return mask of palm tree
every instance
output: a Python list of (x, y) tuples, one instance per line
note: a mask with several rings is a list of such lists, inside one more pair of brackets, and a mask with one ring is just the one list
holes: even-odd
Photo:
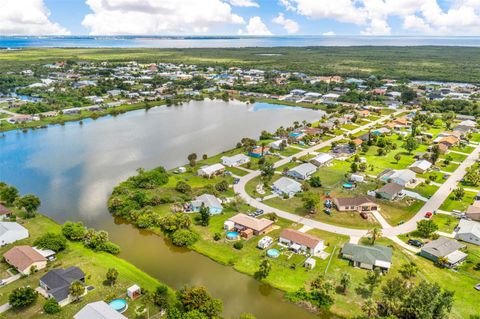
[(370, 235), (371, 235), (372, 241), (372, 245), (374, 245), (376, 240), (381, 237), (382, 237), (382, 232), (380, 228), (376, 227), (374, 228), (367, 233)]

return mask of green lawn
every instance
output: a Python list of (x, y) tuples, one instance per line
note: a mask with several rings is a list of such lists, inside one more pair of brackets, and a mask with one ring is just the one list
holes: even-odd
[(453, 231), (458, 224), (458, 219), (452, 216), (444, 214), (435, 214), (432, 218), (432, 219), (439, 227), (439, 231), (446, 232), (444, 233), (449, 233), (453, 232)]
[(462, 162), (468, 157), (467, 155), (450, 152), (449, 153), (440, 155), (440, 158), (443, 159), (450, 157), (452, 161), (458, 162)]
[(450, 211), (450, 212), (454, 210), (465, 211), (469, 205), (473, 203), (473, 200), (476, 194), (477, 193), (466, 191), (465, 192), (465, 196), (461, 199), (463, 200), (455, 200), (453, 194), (453, 190), (452, 192), (442, 204), (439, 209), (441, 210)]
[[(0, 288), (0, 305), (8, 302), (8, 296), (13, 289), (28, 285), (34, 288), (38, 287), (39, 278), (53, 268), (63, 268), (71, 266), (79, 266), (86, 274), (86, 284), (96, 287), (78, 302), (65, 306), (58, 315), (47, 315), (42, 313), (42, 308), (45, 300), (41, 295), (33, 305), (22, 310), (9, 310), (0, 316), (2, 318), (71, 318), (87, 303), (100, 300), (108, 300), (126, 293), (126, 289), (135, 283), (148, 290), (154, 290), (160, 282), (124, 260), (109, 254), (97, 252), (85, 248), (81, 243), (69, 242), (66, 250), (59, 253), (56, 261), (49, 263), (48, 267), (39, 271), (34, 274), (16, 281)], [(26, 220), (21, 222), (30, 232), (30, 238), (18, 241), (15, 245), (32, 245), (35, 239), (47, 231), (54, 232), (61, 232), (61, 226), (46, 217), (39, 215), (33, 219)], [(104, 284), (107, 268), (116, 268), (119, 273), (118, 281), (113, 287)], [(129, 308), (125, 315), (133, 319), (135, 308), (143, 302), (143, 297), (133, 302), (128, 300)], [(159, 313), (157, 307), (149, 304), (150, 316)], [(0, 249), (1, 254), (14, 246), (8, 245)]]
[(465, 146), (457, 146), (450, 148), (450, 150), (455, 151), (456, 151), (469, 154), (472, 153), (475, 148), (472, 146), (467, 145)]
[(413, 189), (412, 190), (424, 197), (428, 198), (432, 196), (438, 189), (439, 187), (435, 185), (424, 183), (422, 183)]
[(394, 226), (407, 221), (413, 217), (419, 210), (423, 206), (423, 202), (406, 197), (400, 201), (397, 200), (392, 202), (384, 200), (375, 200), (380, 204), (381, 210), (380, 212), (382, 215), (390, 225)]
[(440, 168), (440, 170), (450, 173), (454, 172), (458, 167), (460, 165), (458, 164), (450, 162), (448, 165), (445, 165), (444, 161), (440, 161), (436, 163), (436, 166)]

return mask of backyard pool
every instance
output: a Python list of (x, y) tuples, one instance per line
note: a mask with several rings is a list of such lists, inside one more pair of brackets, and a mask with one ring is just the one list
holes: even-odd
[(109, 306), (115, 310), (120, 313), (122, 313), (128, 309), (127, 301), (124, 299), (113, 299), (109, 304)]
[(355, 186), (353, 184), (349, 183), (344, 183), (343, 186), (343, 188), (347, 189), (351, 189)]
[(271, 249), (267, 250), (267, 256), (271, 258), (278, 258), (280, 254), (279, 250), (275, 249)]
[(231, 232), (227, 232), (226, 236), (228, 240), (237, 240), (239, 236), (239, 233), (234, 231), (229, 231)]

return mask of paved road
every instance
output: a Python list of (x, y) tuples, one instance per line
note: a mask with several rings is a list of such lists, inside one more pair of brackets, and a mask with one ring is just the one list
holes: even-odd
[[(260, 175), (260, 171), (254, 171), (242, 177), (238, 183), (234, 185), (234, 191), (240, 195), (248, 204), (258, 209), (262, 209), (266, 212), (274, 212), (280, 217), (290, 220), (294, 222), (303, 224), (313, 228), (348, 236), (359, 237), (363, 237), (367, 234), (368, 230), (363, 230), (347, 228), (324, 223), (314, 220), (302, 217), (267, 205), (253, 198), (245, 192), (245, 187), (248, 181)], [(280, 160), (275, 163), (273, 167), (277, 168), (290, 162), (293, 157), (301, 157), (317, 150), (331, 145), (331, 143), (345, 138), (345, 135), (339, 135), (305, 150)], [(387, 120), (392, 115), (388, 115), (350, 131), (349, 133), (354, 134), (361, 131), (383, 122)], [(403, 109), (392, 114), (395, 116), (405, 111)]]
[[(392, 227), (385, 222), (383, 226), (382, 233), (384, 237), (388, 237), (409, 250), (413, 251), (410, 246), (399, 240), (396, 236), (414, 231), (419, 220), (423, 219), (426, 212), (438, 210), (441, 205), (465, 174), (467, 168), (474, 164), (479, 157), (480, 151), (480, 143), (470, 155), (460, 165), (439, 188), (435, 194), (430, 198), (413, 218), (401, 225)], [(260, 171), (254, 171), (241, 178), (238, 184), (234, 185), (234, 191), (240, 195), (248, 204), (258, 209), (262, 209), (266, 212), (274, 212), (280, 217), (318, 229), (330, 232), (357, 238), (366, 236), (368, 231), (337, 226), (302, 217), (267, 205), (253, 198), (245, 192), (245, 187), (248, 181), (260, 175)], [(347, 136), (340, 135), (302, 151), (292, 156), (277, 161), (274, 165), (275, 169), (290, 162), (293, 157), (301, 157), (317, 150), (331, 145), (332, 142), (341, 140)], [(391, 116), (386, 116), (350, 131), (352, 135), (387, 120)], [(404, 111), (400, 110), (393, 114), (394, 116)]]

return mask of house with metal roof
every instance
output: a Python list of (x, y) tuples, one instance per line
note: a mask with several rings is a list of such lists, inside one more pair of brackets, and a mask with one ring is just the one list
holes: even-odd
[(316, 172), (317, 168), (316, 166), (310, 163), (305, 163), (288, 170), (287, 175), (292, 177), (295, 178), (303, 180), (307, 179), (313, 174)]
[(429, 170), (431, 168), (432, 164), (432, 163), (426, 160), (422, 159), (421, 159), (419, 160), (418, 160), (411, 165), (410, 164), (409, 169), (417, 173), (422, 174)]
[(29, 234), (28, 230), (26, 228), (15, 222), (0, 222), (0, 247), (17, 241), (23, 239), (28, 238)]
[(392, 183), (396, 183), (405, 186), (414, 181), (416, 177), (416, 173), (412, 171), (407, 169), (399, 170), (390, 169), (386, 169), (386, 170), (379, 174), (378, 178), (382, 181), (387, 183), (391, 182)]
[(321, 166), (325, 165), (335, 158), (331, 155), (327, 153), (320, 153), (310, 161), (313, 164), (317, 166)]
[(228, 167), (236, 167), (246, 163), (250, 162), (250, 158), (244, 154), (237, 154), (233, 156), (222, 156), (221, 158), (222, 164)]
[(282, 177), (276, 181), (272, 184), (272, 188), (274, 192), (281, 196), (286, 196), (291, 197), (298, 193), (302, 191), (302, 185), (298, 182), (292, 179), (286, 177)]
[(391, 248), (386, 246), (381, 245), (367, 246), (349, 243), (345, 243), (343, 247), (341, 252), (343, 258), (352, 261), (354, 267), (357, 267), (371, 270), (377, 268), (386, 271), (391, 267), (392, 263), (392, 258), (393, 252)]
[(198, 196), (195, 200), (191, 201), (190, 206), (190, 207), (193, 212), (199, 212), (203, 204), (204, 208), (205, 207), (209, 209), (209, 213), (212, 215), (220, 214), (222, 212), (223, 208), (221, 202), (218, 198), (213, 195), (209, 194), (205, 194)]
[(209, 178), (213, 176), (222, 174), (224, 172), (225, 168), (225, 166), (221, 164), (218, 163), (207, 166), (204, 166), (200, 168), (197, 172), (198, 175), (201, 176)]
[(461, 219), (456, 229), (455, 239), (477, 245), (480, 245), (480, 223), (475, 221), (463, 219)]
[(126, 317), (115, 310), (103, 301), (96, 301), (98, 302), (93, 302), (86, 305), (78, 312), (72, 317), (75, 319), (128, 319)]
[(465, 248), (465, 244), (462, 244), (454, 240), (449, 239), (444, 237), (441, 237), (436, 240), (434, 240), (423, 246), (420, 252), (420, 255), (426, 258), (435, 262), (439, 262), (441, 259), (445, 259), (445, 266), (450, 268), (454, 267), (462, 262), (467, 258), (467, 254), (459, 250)]

